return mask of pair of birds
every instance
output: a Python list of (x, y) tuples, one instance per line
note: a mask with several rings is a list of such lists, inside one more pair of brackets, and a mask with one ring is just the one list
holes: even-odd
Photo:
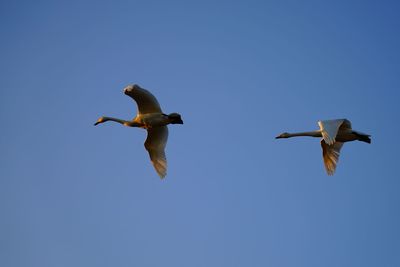
[[(114, 121), (129, 127), (137, 127), (146, 129), (148, 134), (144, 145), (149, 154), (152, 163), (156, 171), (161, 178), (166, 177), (167, 165), (165, 150), (168, 137), (168, 124), (183, 124), (181, 115), (177, 113), (164, 114), (156, 98), (147, 90), (135, 84), (124, 87), (124, 93), (134, 99), (138, 107), (138, 111), (136, 116), (133, 120), (128, 121), (110, 117), (100, 117), (94, 125), (98, 125), (107, 121)], [(330, 120), (318, 121), (319, 130), (309, 132), (289, 133), (283, 133), (276, 137), (276, 139), (303, 136), (320, 137), (323, 154), (324, 165), (329, 176), (334, 174), (339, 157), (341, 149), (344, 143), (356, 140), (371, 143), (370, 135), (359, 132), (352, 129), (350, 121), (346, 119)]]

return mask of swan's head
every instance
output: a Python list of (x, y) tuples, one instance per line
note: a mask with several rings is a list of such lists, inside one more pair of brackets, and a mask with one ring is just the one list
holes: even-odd
[(103, 117), (100, 117), (96, 122), (94, 125), (96, 126), (97, 125), (106, 121), (107, 120)]
[(124, 94), (129, 95), (129, 92), (130, 94), (133, 90), (137, 89), (141, 89), (141, 87), (139, 85), (135, 84), (131, 85), (129, 85), (124, 88)]
[(177, 113), (172, 113), (168, 115), (168, 117), (170, 121), (171, 124), (183, 124), (183, 120), (181, 119), (181, 115)]
[(276, 139), (285, 138), (289, 138), (289, 133), (285, 132), (281, 134), (277, 136), (276, 135)]

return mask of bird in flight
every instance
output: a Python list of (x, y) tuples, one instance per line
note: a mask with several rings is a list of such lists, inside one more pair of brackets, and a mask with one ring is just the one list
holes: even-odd
[(144, 145), (149, 154), (152, 163), (160, 178), (164, 178), (166, 176), (167, 166), (167, 162), (165, 153), (165, 149), (168, 137), (168, 131), (167, 124), (183, 124), (180, 114), (176, 113), (164, 114), (161, 109), (160, 105), (155, 97), (147, 90), (136, 84), (130, 85), (124, 88), (124, 93), (134, 99), (137, 104), (138, 110), (136, 117), (130, 121), (109, 117), (100, 117), (94, 125), (98, 125), (107, 121), (114, 121), (129, 127), (139, 127), (147, 130), (147, 138)]
[(327, 171), (328, 175), (333, 175), (336, 169), (336, 166), (338, 162), (341, 148), (345, 142), (356, 141), (356, 140), (368, 143), (371, 143), (370, 135), (362, 133), (358, 131), (352, 130), (351, 122), (346, 119), (336, 119), (334, 120), (330, 120), (318, 121), (319, 130), (309, 132), (289, 133), (285, 132), (277, 136), (276, 139), (293, 137), (300, 136), (305, 136), (318, 137), (322, 138), (321, 140), (321, 144), (323, 155), (323, 159), (326, 171)]

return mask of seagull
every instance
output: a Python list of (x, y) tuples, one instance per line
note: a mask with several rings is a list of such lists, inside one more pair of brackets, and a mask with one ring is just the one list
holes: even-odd
[(356, 141), (360, 141), (365, 142), (370, 144), (371, 142), (370, 135), (362, 133), (358, 131), (352, 130), (351, 122), (346, 119), (336, 119), (332, 120), (328, 120), (318, 121), (319, 130), (309, 132), (289, 133), (285, 132), (277, 136), (276, 139), (293, 137), (300, 136), (305, 136), (318, 137), (322, 138), (321, 141), (321, 145), (323, 153), (323, 159), (326, 171), (328, 175), (333, 175), (335, 171), (338, 160), (340, 155), (340, 151), (342, 147), (345, 142)]
[(165, 153), (165, 149), (168, 137), (168, 131), (167, 124), (183, 124), (180, 114), (176, 113), (164, 114), (157, 99), (147, 90), (134, 83), (133, 85), (129, 85), (124, 88), (124, 94), (133, 98), (137, 105), (138, 109), (137, 115), (133, 120), (129, 121), (124, 120), (111, 117), (100, 117), (94, 125), (98, 125), (107, 121), (112, 121), (117, 122), (125, 126), (142, 128), (147, 130), (147, 138), (144, 144), (145, 148), (148, 152), (152, 163), (156, 171), (162, 180), (166, 176), (167, 166), (167, 162)]

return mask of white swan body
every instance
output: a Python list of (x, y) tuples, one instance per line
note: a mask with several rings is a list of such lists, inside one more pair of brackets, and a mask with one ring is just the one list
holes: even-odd
[(146, 129), (148, 133), (147, 138), (144, 145), (149, 154), (152, 163), (156, 171), (161, 178), (166, 177), (167, 166), (167, 162), (165, 153), (165, 149), (168, 138), (168, 131), (167, 124), (183, 124), (181, 117), (178, 113), (172, 113), (168, 115), (163, 113), (157, 99), (147, 90), (137, 85), (128, 85), (124, 90), (125, 94), (133, 98), (136, 102), (138, 107), (138, 111), (136, 116), (133, 120), (129, 121), (119, 119), (110, 117), (100, 117), (95, 124), (96, 125), (109, 121), (114, 121), (130, 127), (137, 127)]
[(275, 138), (288, 138), (298, 136), (303, 136), (322, 137), (321, 141), (321, 145), (323, 152), (323, 157), (325, 168), (328, 174), (329, 175), (333, 175), (336, 169), (340, 154), (340, 150), (345, 142), (356, 141), (354, 140), (362, 141), (367, 143), (371, 143), (370, 135), (365, 134), (357, 131), (352, 130), (351, 122), (346, 119), (337, 119), (331, 120), (318, 121), (319, 130), (309, 132), (293, 133), (283, 133)]

